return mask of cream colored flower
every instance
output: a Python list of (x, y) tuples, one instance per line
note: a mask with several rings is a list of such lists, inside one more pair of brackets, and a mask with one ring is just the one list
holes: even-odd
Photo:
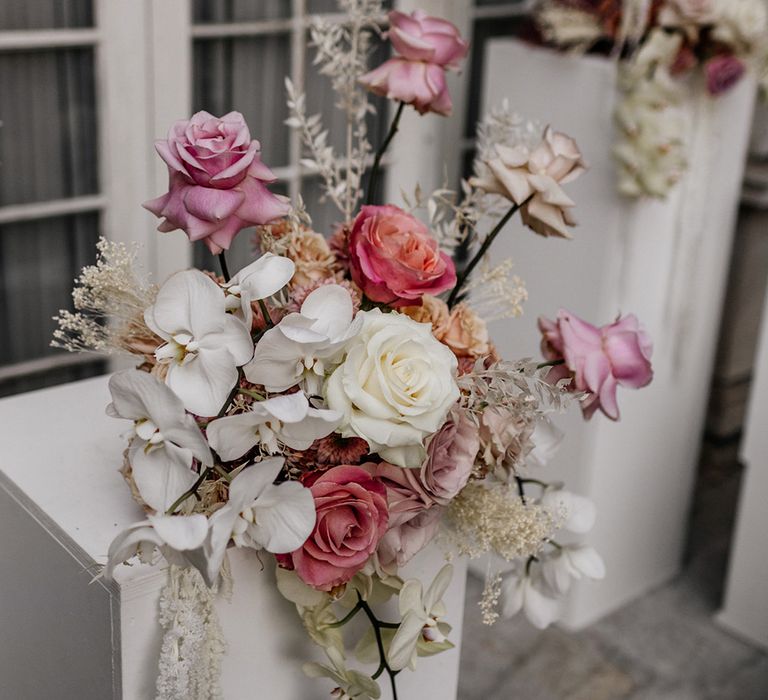
[(764, 39), (768, 26), (768, 11), (763, 0), (715, 0), (716, 10), (715, 26), (712, 35), (713, 39), (720, 41), (731, 46), (737, 54), (748, 54)]
[(401, 467), (419, 467), (427, 453), (422, 442), (443, 424), (451, 407), (460, 396), (456, 381), (457, 359), (447, 347), (435, 339), (428, 327), (396, 312), (384, 314), (378, 309), (357, 314), (356, 321), (362, 323), (359, 333), (348, 342), (346, 358), (326, 382), (325, 393), (328, 408), (342, 413), (343, 417), (339, 430), (343, 437), (360, 436), (384, 459)]
[(332, 276), (336, 265), (336, 260), (325, 238), (319, 233), (309, 230), (301, 229), (292, 233), (285, 254), (296, 266), (296, 270), (291, 282), (291, 286), (306, 286), (318, 281), (326, 279)]
[(485, 321), (479, 316), (466, 304), (460, 303), (451, 311), (447, 326), (444, 333), (439, 339), (449, 347), (459, 357), (468, 357), (475, 358), (487, 356), (490, 351), (489, 335)]
[(469, 180), (472, 185), (489, 193), (500, 195), (521, 207), (521, 216), (524, 223), (535, 232), (545, 236), (571, 237), (566, 227), (576, 225), (569, 211), (575, 204), (560, 186), (577, 178), (587, 167), (575, 141), (566, 135), (546, 127), (541, 144), (532, 150), (523, 145), (512, 147), (496, 145), (496, 156), (486, 161), (487, 173)]
[(447, 328), (450, 312), (446, 303), (437, 297), (430, 295), (424, 295), (422, 298), (422, 305), (418, 306), (408, 306), (400, 308), (399, 311), (417, 322), (431, 324), (435, 337), (441, 339)]

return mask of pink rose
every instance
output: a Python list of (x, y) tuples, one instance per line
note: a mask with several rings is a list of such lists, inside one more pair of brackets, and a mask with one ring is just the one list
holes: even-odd
[(312, 475), (305, 483), (310, 489), (315, 500), (316, 522), (314, 530), (302, 547), (290, 554), (279, 558), (282, 565), (292, 566), (303, 581), (314, 588), (327, 591), (348, 581), (360, 570), (375, 551), (388, 526), (387, 488), (362, 467), (341, 465), (330, 469), (316, 477)]
[(349, 238), (350, 267), (353, 280), (370, 300), (395, 306), (419, 305), (424, 294), (436, 295), (453, 287), (456, 282), (456, 272), (453, 262), (448, 255), (439, 251), (437, 243), (425, 225), (414, 217), (394, 205), (380, 206), (364, 206), (355, 220)]
[(719, 55), (708, 60), (704, 65), (707, 87), (710, 94), (714, 96), (718, 96), (730, 90), (743, 76), (746, 70), (744, 63), (735, 56), (731, 55)]
[(612, 323), (599, 328), (584, 321), (564, 310), (560, 310), (554, 322), (544, 318), (539, 318), (539, 328), (543, 335), (542, 352), (549, 361), (564, 360), (562, 365), (553, 367), (548, 376), (551, 382), (568, 376), (573, 378), (571, 390), (590, 392), (590, 396), (581, 404), (585, 418), (589, 418), (599, 409), (610, 419), (619, 420), (619, 411), (616, 398), (617, 385), (638, 389), (649, 384), (653, 376), (651, 364), (652, 343), (648, 335), (642, 330), (636, 317), (630, 314)]
[(426, 491), (421, 481), (418, 470), (405, 467), (401, 467), (385, 462), (379, 463), (370, 463), (364, 466), (370, 474), (384, 484), (386, 489), (389, 515), (389, 528), (393, 528), (409, 520), (422, 511), (432, 506), (435, 502)]
[(379, 562), (384, 569), (390, 569), (404, 566), (407, 562), (427, 545), (435, 536), (439, 527), (442, 509), (437, 506), (427, 510), (423, 510), (405, 522), (390, 529), (381, 540), (377, 551)]
[(265, 224), (287, 214), (290, 209), (284, 200), (270, 192), (264, 184), (275, 182), (275, 175), (259, 160), (260, 143), (251, 139), (248, 128), (241, 114), (233, 111), (219, 119), (202, 110), (189, 120), (176, 122), (170, 129), (167, 140), (155, 142), (156, 149), (169, 168), (169, 193), (142, 205), (157, 216), (165, 219), (157, 229), (162, 232), (183, 229), (191, 241), (203, 240), (212, 253), (217, 254), (230, 247), (232, 240), (241, 229), (249, 226)]
[(461, 491), (470, 477), (480, 445), (477, 426), (462, 411), (453, 411), (444, 425), (431, 439), (427, 448), (427, 457), (421, 469), (421, 480), (427, 493), (440, 505), (445, 505)]
[(460, 35), (456, 26), (445, 20), (428, 16), (423, 11), (417, 10), (410, 15), (396, 11), (389, 12), (390, 28), (388, 35), (394, 50), (399, 54), (360, 78), (361, 83), (376, 94), (414, 106), (422, 114), (432, 111), (444, 115), (449, 115), (452, 109), (452, 101), (446, 85), (445, 74), (446, 69), (457, 69), (468, 53), (468, 44)]

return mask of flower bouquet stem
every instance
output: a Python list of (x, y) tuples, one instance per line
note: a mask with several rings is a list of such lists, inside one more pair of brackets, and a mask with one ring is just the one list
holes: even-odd
[(407, 103), (401, 101), (398, 104), (397, 110), (390, 126), (387, 136), (375, 154), (374, 161), (372, 166), (365, 202), (365, 204), (371, 205), (375, 198), (382, 158), (398, 130), (401, 117)]

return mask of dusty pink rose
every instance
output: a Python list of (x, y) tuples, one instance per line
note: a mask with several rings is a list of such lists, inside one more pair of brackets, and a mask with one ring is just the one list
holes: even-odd
[(157, 230), (163, 232), (183, 229), (191, 241), (203, 240), (212, 253), (217, 254), (228, 248), (239, 231), (248, 226), (265, 224), (287, 214), (289, 209), (285, 201), (269, 191), (265, 185), (275, 181), (275, 175), (259, 160), (260, 143), (252, 139), (241, 113), (231, 112), (219, 118), (201, 110), (188, 120), (178, 121), (171, 127), (167, 139), (155, 142), (156, 149), (169, 168), (169, 193), (142, 205), (163, 220)]
[(386, 462), (370, 463), (365, 466), (366, 470), (374, 477), (383, 483), (386, 488), (389, 514), (389, 528), (395, 527), (409, 520), (422, 511), (434, 505), (434, 501), (425, 489), (420, 478), (419, 470), (393, 465)]
[(442, 508), (434, 507), (427, 510), (421, 511), (405, 522), (389, 529), (380, 542), (377, 551), (379, 562), (384, 569), (390, 569), (402, 567), (431, 541), (437, 533), (442, 513)]
[(361, 77), (360, 81), (374, 93), (412, 105), (422, 114), (432, 111), (444, 115), (451, 114), (452, 102), (446, 85), (445, 74), (446, 69), (457, 69), (467, 54), (468, 44), (460, 35), (454, 24), (442, 19), (428, 16), (422, 11), (418, 10), (409, 15), (395, 10), (389, 13), (390, 27), (388, 35), (393, 48), (398, 54), (377, 68)]
[(653, 376), (650, 360), (652, 352), (652, 343), (634, 315), (630, 314), (600, 328), (594, 326), (564, 310), (560, 310), (555, 321), (539, 318), (539, 328), (543, 335), (542, 352), (549, 361), (564, 360), (562, 365), (554, 367), (547, 377), (553, 381), (566, 377), (572, 377), (571, 390), (589, 392), (590, 396), (582, 403), (582, 409), (586, 418), (590, 418), (598, 409), (611, 419), (618, 420), (619, 414), (616, 392), (619, 385), (637, 389), (649, 384)]
[(383, 484), (362, 467), (341, 465), (320, 474), (310, 476), (305, 483), (311, 489), (315, 502), (317, 520), (313, 532), (301, 548), (278, 559), (284, 567), (293, 567), (303, 581), (314, 588), (327, 591), (350, 580), (363, 566), (375, 551), (388, 526), (387, 490)]
[(746, 70), (744, 63), (734, 55), (719, 55), (708, 60), (704, 65), (707, 88), (710, 94), (714, 96), (718, 96), (730, 90), (743, 76)]
[(521, 415), (519, 411), (502, 405), (493, 405), (485, 408), (480, 416), (479, 422), (480, 454), (482, 463), (491, 471), (513, 469), (530, 448), (529, 439), (533, 432), (534, 427), (530, 420)]
[(457, 495), (466, 484), (471, 474), (480, 445), (477, 426), (462, 411), (453, 411), (444, 425), (431, 439), (427, 447), (427, 457), (420, 471), (421, 482), (427, 493), (440, 505), (447, 505), (449, 501)]
[(350, 267), (353, 280), (370, 300), (395, 306), (419, 305), (424, 294), (436, 295), (453, 287), (456, 282), (456, 272), (453, 262), (448, 255), (439, 251), (437, 243), (423, 223), (396, 206), (387, 205), (383, 206), (364, 206), (355, 220), (349, 238)]

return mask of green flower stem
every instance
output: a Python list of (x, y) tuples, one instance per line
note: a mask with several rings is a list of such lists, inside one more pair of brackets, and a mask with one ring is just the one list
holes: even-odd
[(199, 477), (190, 489), (181, 495), (166, 511), (166, 515), (170, 515), (174, 514), (177, 508), (185, 501), (192, 496), (198, 497), (197, 490), (212, 470), (212, 468), (205, 468)]
[(384, 141), (376, 152), (369, 179), (365, 202), (366, 206), (372, 204), (376, 194), (376, 190), (380, 168), (381, 160), (388, 147), (398, 130), (400, 120), (405, 106), (405, 102), (400, 102), (395, 115), (389, 129), (389, 131)]
[(266, 326), (270, 328), (274, 326), (274, 322), (272, 321), (271, 316), (263, 299), (259, 299), (258, 304)]
[(363, 608), (359, 601), (346, 616), (334, 623), (328, 625), (329, 628), (337, 628), (341, 627), (346, 624)]
[(220, 264), (221, 270), (226, 282), (230, 281), (230, 277), (224, 251), (218, 254), (218, 259)]
[(460, 294), (474, 269), (480, 261), (485, 255), (495, 239), (506, 224), (511, 218), (528, 200), (522, 204), (513, 204), (511, 207), (485, 239), (475, 255), (466, 266), (459, 277), (456, 284), (449, 297), (447, 303), (449, 307), (453, 307), (457, 302)]
[(541, 369), (547, 367), (552, 367), (561, 365), (565, 363), (565, 360), (561, 358), (561, 359), (540, 363), (537, 365), (537, 369)]
[(249, 396), (260, 401), (265, 399), (265, 396), (253, 390), (248, 389), (240, 387), (238, 387), (237, 392)]
[(392, 623), (388, 623), (378, 620), (370, 607), (362, 598), (358, 592), (358, 604), (365, 613), (373, 627), (380, 658), (380, 665), (376, 672), (372, 677), (376, 679), (386, 670), (390, 680), (393, 700), (398, 700), (395, 677), (400, 671), (393, 671), (388, 664), (382, 638), (381, 631), (382, 628), (398, 628), (400, 624)]
[(213, 469), (217, 474), (223, 478), (228, 482), (231, 480), (230, 474), (224, 470), (223, 466), (214, 463)]

